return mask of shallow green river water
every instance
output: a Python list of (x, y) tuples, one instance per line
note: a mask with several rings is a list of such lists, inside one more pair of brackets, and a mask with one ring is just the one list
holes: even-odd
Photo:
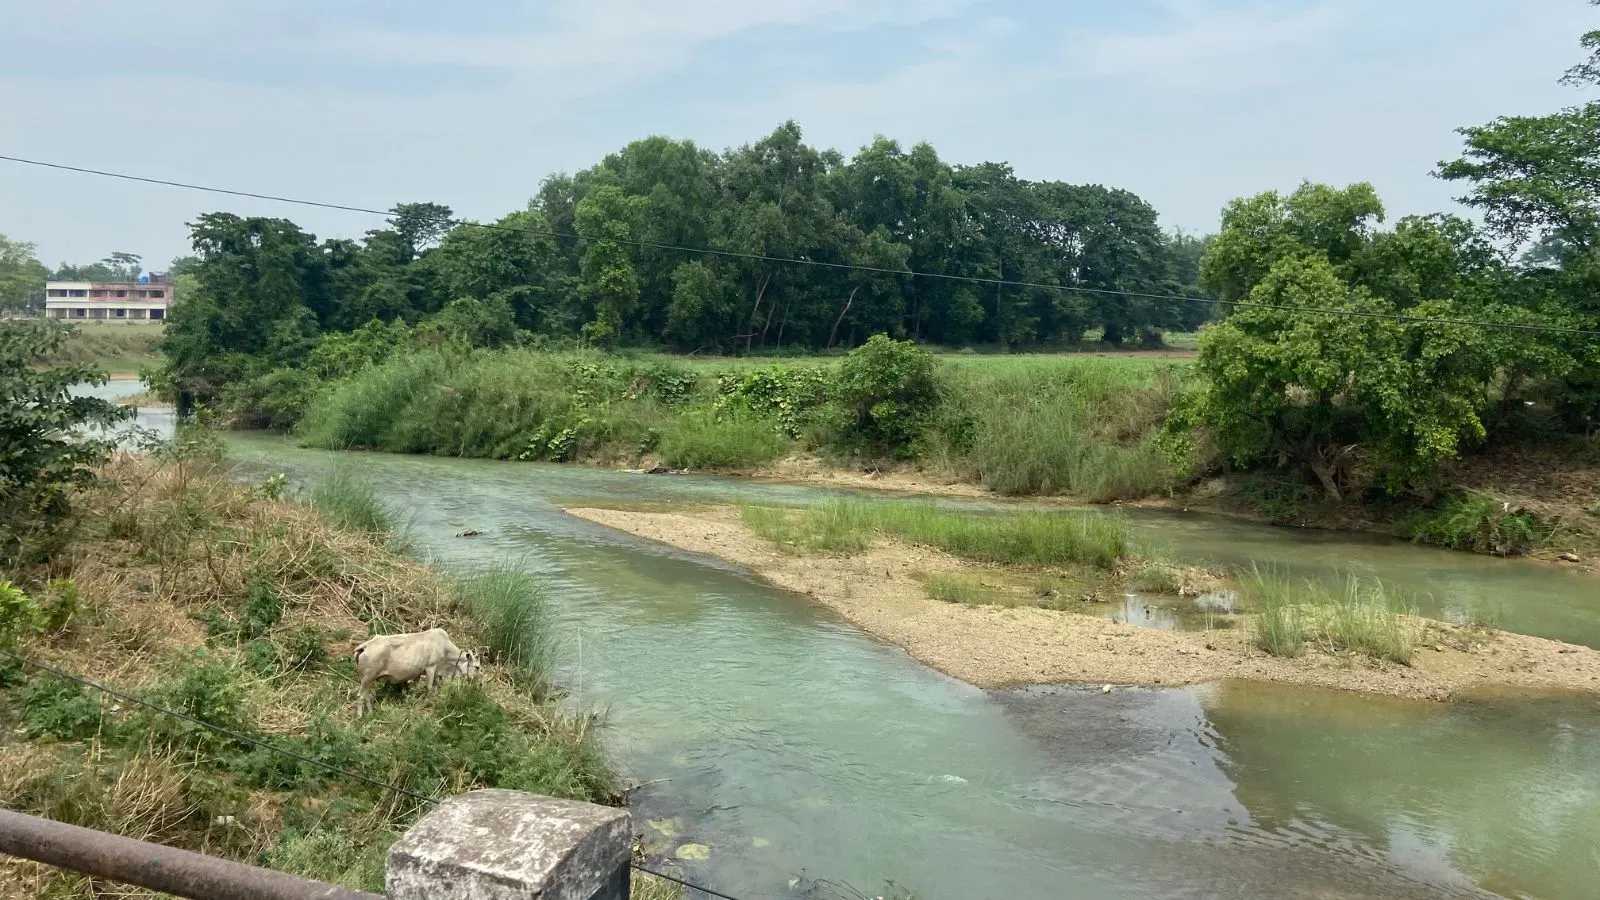
[[(283, 472), (302, 485), (337, 465), (369, 475), (441, 565), (468, 568), (511, 559), (548, 577), (565, 648), (562, 681), (583, 706), (607, 711), (606, 744), (627, 774), (650, 785), (633, 795), (637, 824), (663, 852), (690, 841), (710, 847), (708, 860), (683, 864), (689, 876), (742, 898), (793, 897), (808, 879), (846, 883), (876, 897), (890, 880), (923, 898), (1117, 898), (1600, 897), (1600, 698), (1509, 696), (1438, 705), (1243, 682), (1164, 690), (1049, 687), (989, 693), (941, 676), (797, 596), (769, 588), (738, 569), (573, 519), (559, 506), (744, 500), (805, 505), (835, 492), (722, 478), (640, 476), (575, 467), (307, 451), (268, 436), (241, 435), (230, 442), (244, 474)], [(1141, 513), (1133, 516), (1143, 535), (1176, 556), (1214, 565), (1259, 565), (1318, 579), (1365, 573), (1421, 595), (1426, 611), (1455, 616), (1492, 614), (1507, 628), (1600, 646), (1600, 594), (1592, 580), (1551, 567), (1422, 549), (1387, 541), (1255, 526), (1196, 515)], [(171, 428), (161, 412), (140, 411), (142, 424)], [(473, 540), (453, 536), (467, 527), (486, 532)]]
[[(711, 477), (634, 475), (576, 467), (306, 451), (267, 436), (233, 439), (233, 454), (254, 474), (282, 471), (304, 484), (334, 465), (354, 467), (375, 481), (440, 564), (467, 568), (512, 558), (549, 578), (566, 650), (562, 681), (583, 705), (607, 710), (606, 744), (629, 776), (651, 784), (633, 796), (638, 825), (664, 851), (690, 841), (710, 847), (708, 860), (684, 864), (688, 875), (740, 897), (796, 896), (793, 879), (827, 879), (878, 895), (888, 879), (924, 898), (1451, 897), (1595, 897), (1600, 883), (1600, 700), (1508, 697), (1445, 706), (1241, 683), (1163, 690), (1050, 687), (988, 693), (942, 676), (798, 597), (766, 586), (737, 569), (573, 519), (558, 507), (585, 504), (751, 500), (802, 504), (830, 495), (817, 489)], [(1442, 610), (1495, 603), (1506, 626), (1600, 642), (1600, 603), (1591, 583), (1553, 568), (1190, 516), (1140, 515), (1139, 528), (1177, 555), (1211, 563), (1276, 565), (1314, 578), (1352, 568), (1431, 593)], [(485, 532), (476, 539), (453, 536), (467, 527)]]

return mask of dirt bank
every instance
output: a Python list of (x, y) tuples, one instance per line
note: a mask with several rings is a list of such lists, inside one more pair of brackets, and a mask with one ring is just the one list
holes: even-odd
[(930, 600), (917, 576), (978, 570), (976, 566), (939, 552), (882, 539), (863, 554), (849, 557), (793, 556), (778, 551), (740, 522), (734, 507), (667, 513), (584, 508), (567, 510), (575, 516), (686, 550), (744, 565), (774, 585), (812, 597), (862, 629), (897, 644), (923, 663), (986, 689), (1026, 684), (1079, 682), (1148, 685), (1184, 685), (1232, 678), (1318, 686), (1421, 699), (1446, 700), (1484, 688), (1600, 691), (1600, 652), (1543, 639), (1418, 620), (1426, 631), (1412, 667), (1310, 649), (1296, 660), (1271, 657), (1248, 645), (1248, 628), (1198, 632), (1163, 631), (1120, 624), (1092, 616), (1027, 607), (976, 607)]

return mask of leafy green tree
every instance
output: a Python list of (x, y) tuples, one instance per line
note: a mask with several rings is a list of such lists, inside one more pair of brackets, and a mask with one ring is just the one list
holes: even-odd
[[(47, 551), (66, 520), (72, 493), (91, 482), (95, 468), (103, 462), (115, 444), (104, 432), (132, 415), (131, 410), (94, 397), (73, 394), (74, 385), (106, 383), (106, 374), (88, 365), (40, 368), (40, 363), (64, 344), (72, 330), (47, 321), (17, 322), (0, 329), (0, 565), (10, 566), (29, 553)], [(98, 435), (85, 429), (101, 429)]]
[[(1249, 295), (1254, 305), (1240, 309), (1203, 334), (1198, 364), (1203, 386), (1180, 405), (1168, 425), (1175, 430), (1205, 427), (1229, 457), (1243, 465), (1291, 465), (1312, 472), (1330, 500), (1345, 498), (1355, 464), (1364, 460), (1390, 490), (1426, 486), (1439, 465), (1454, 458), (1462, 441), (1483, 437), (1484, 385), (1497, 368), (1473, 327), (1377, 318), (1395, 313), (1390, 303), (1342, 280), (1332, 263), (1319, 254), (1288, 255), (1276, 262)], [(1457, 311), (1449, 301), (1427, 301), (1415, 311), (1428, 318), (1450, 317)]]
[(846, 355), (835, 376), (834, 401), (840, 412), (838, 439), (847, 449), (908, 456), (927, 422), (936, 411), (940, 395), (935, 377), (936, 361), (932, 355), (908, 342), (893, 340), (879, 333)]
[(585, 239), (581, 268), (582, 280), (580, 287), (593, 316), (581, 329), (584, 339), (599, 346), (614, 345), (622, 339), (625, 324), (633, 312), (639, 296), (639, 279), (624, 242), (630, 240), (630, 199), (615, 185), (605, 185), (592, 190), (575, 209), (575, 224), (579, 234)]
[(0, 309), (19, 310), (38, 304), (43, 295), (44, 286), (49, 271), (34, 257), (34, 245), (24, 242), (14, 241), (0, 234)]
[(436, 330), (450, 340), (472, 348), (501, 348), (513, 342), (518, 334), (513, 311), (508, 304), (497, 296), (483, 299), (469, 297), (453, 301), (423, 325)]
[(715, 270), (700, 260), (681, 264), (673, 273), (674, 289), (663, 336), (676, 349), (692, 352), (714, 345), (726, 336), (733, 309), (726, 284)]
[(403, 203), (395, 206), (388, 221), (405, 250), (404, 261), (408, 263), (423, 252), (436, 246), (451, 229), (454, 223), (454, 212), (449, 206), (428, 202), (418, 203)]

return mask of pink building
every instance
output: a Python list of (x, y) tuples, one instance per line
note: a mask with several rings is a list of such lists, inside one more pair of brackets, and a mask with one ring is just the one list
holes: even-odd
[(172, 300), (173, 286), (165, 275), (153, 274), (138, 282), (86, 282), (48, 281), (46, 287), (46, 314), (48, 318), (82, 322), (88, 321), (139, 324), (164, 323)]

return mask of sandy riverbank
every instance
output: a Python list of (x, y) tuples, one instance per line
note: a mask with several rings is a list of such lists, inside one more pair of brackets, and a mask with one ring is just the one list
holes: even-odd
[(1247, 627), (1206, 632), (1165, 631), (1120, 624), (1093, 616), (1028, 607), (963, 606), (930, 599), (916, 576), (979, 570), (974, 565), (939, 552), (883, 539), (856, 556), (795, 556), (780, 552), (741, 523), (733, 507), (667, 513), (583, 508), (567, 510), (575, 516), (682, 549), (743, 565), (778, 587), (808, 595), (866, 631), (901, 646), (922, 663), (986, 689), (1024, 684), (1081, 682), (1138, 685), (1184, 685), (1232, 678), (1310, 685), (1420, 699), (1447, 700), (1482, 689), (1574, 690), (1600, 692), (1600, 652), (1544, 639), (1418, 620), (1425, 631), (1412, 667), (1310, 649), (1295, 660), (1269, 656), (1249, 645)]

